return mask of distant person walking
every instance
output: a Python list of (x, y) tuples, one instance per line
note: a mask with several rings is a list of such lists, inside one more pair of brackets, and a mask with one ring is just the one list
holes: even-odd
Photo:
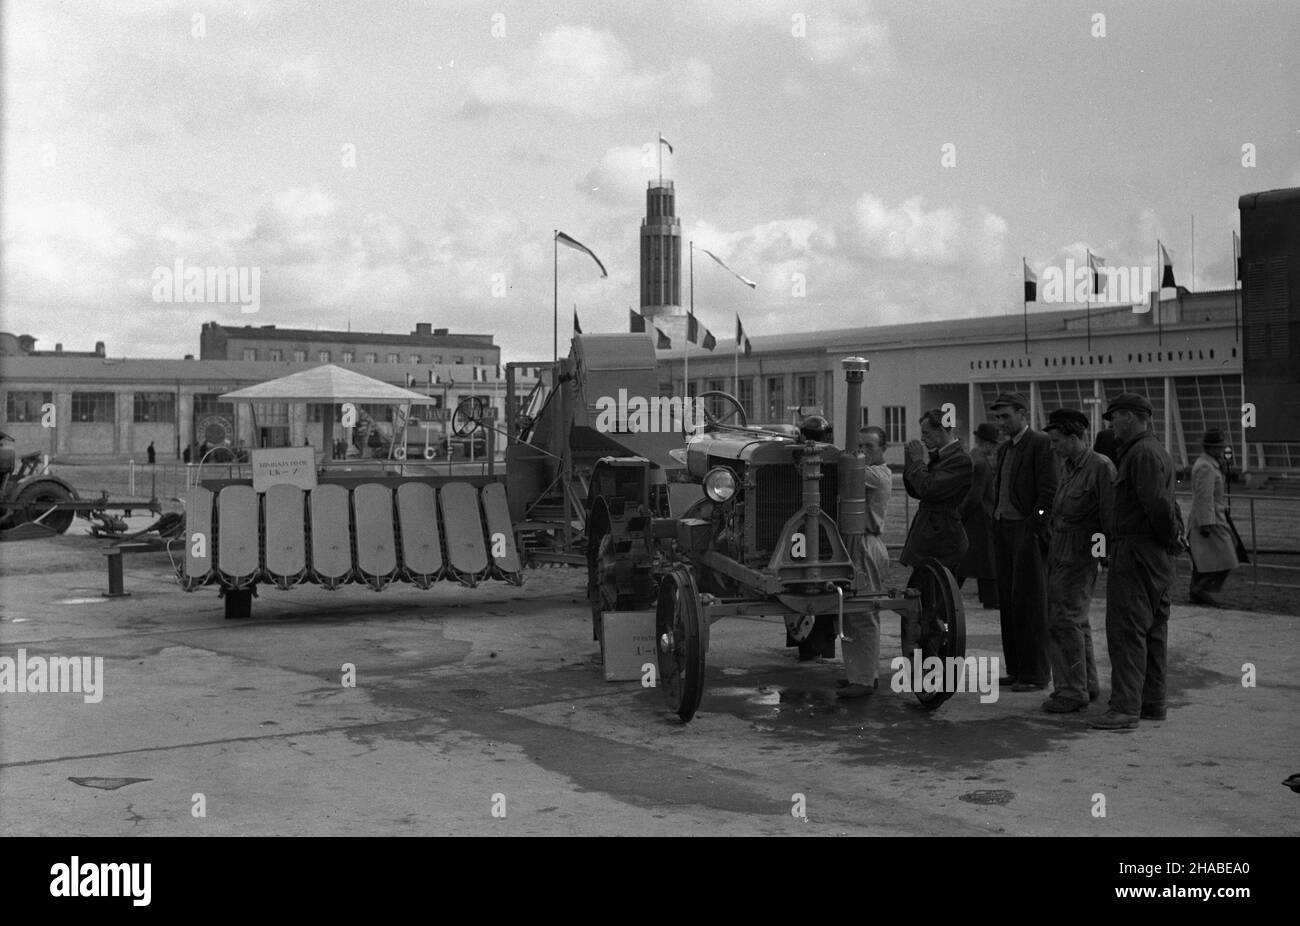
[(984, 608), (994, 609), (998, 607), (997, 572), (993, 546), (993, 516), (996, 499), (994, 492), (994, 471), (1000, 434), (997, 425), (986, 422), (978, 426), (975, 433), (975, 444), (970, 453), (973, 468), (971, 488), (958, 509), (970, 547), (961, 565), (960, 585), (968, 578), (976, 579), (979, 601)]
[(1109, 571), (1107, 585), (1106, 631), (1111, 668), (1111, 694), (1107, 713), (1090, 724), (1096, 729), (1121, 730), (1137, 727), (1140, 719), (1163, 720), (1166, 715), (1166, 667), (1170, 589), (1174, 576), (1173, 551), (1180, 548), (1179, 516), (1174, 494), (1175, 474), (1172, 460), (1151, 429), (1152, 404), (1140, 394), (1122, 393), (1111, 400), (1104, 418), (1112, 423), (1119, 445), (1112, 526), (1108, 532)]
[(1048, 436), (1029, 427), (1028, 401), (1020, 393), (1002, 393), (989, 408), (1009, 439), (998, 448), (995, 487), (994, 533), (1002, 639), (1007, 676), (999, 681), (1017, 692), (1046, 689), (1051, 673), (1048, 650), (1047, 557), (1053, 501), (1058, 483), (1057, 466)]
[(1226, 479), (1224, 473), (1226, 441), (1220, 429), (1212, 429), (1205, 434), (1202, 443), (1203, 452), (1193, 464), (1191, 476), (1193, 499), (1191, 513), (1187, 523), (1189, 550), (1193, 565), (1190, 593), (1191, 602), (1217, 607), (1221, 604), (1213, 595), (1221, 590), (1230, 572), (1239, 565), (1236, 549), (1236, 539), (1231, 529), (1225, 498)]
[(147, 462), (151, 465), (155, 464), (156, 460), (156, 453), (154, 441), (151, 441), (147, 448)]

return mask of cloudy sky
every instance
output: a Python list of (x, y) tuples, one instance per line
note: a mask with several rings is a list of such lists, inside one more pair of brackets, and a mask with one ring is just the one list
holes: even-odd
[[(104, 339), (112, 356), (176, 356), (197, 350), (202, 321), (409, 332), (417, 321), (495, 335), (511, 360), (548, 357), (552, 299), (552, 230), (558, 228), (592, 247), (610, 269), (607, 280), (578, 252), (560, 253), (559, 295), (563, 317), (577, 303), (585, 331), (619, 330), (638, 299), (638, 231), (660, 131), (675, 146), (662, 171), (676, 182), (683, 234), (760, 284), (751, 292), (709, 262), (696, 268), (696, 312), (722, 336), (739, 310), (751, 335), (1020, 311), (1021, 255), (1041, 269), (1094, 249), (1114, 264), (1152, 264), (1157, 236), (1171, 249), (1179, 282), (1198, 288), (1228, 287), (1239, 194), (1300, 184), (1300, 9), (1292, 2), (876, 2), (821, 0), (625, 2), (183, 0), (7, 0), (4, 11), (3, 329), (82, 350)], [(152, 299), (153, 272), (181, 260), (185, 266), (259, 267), (262, 305), (255, 315), (228, 304), (159, 304)]]

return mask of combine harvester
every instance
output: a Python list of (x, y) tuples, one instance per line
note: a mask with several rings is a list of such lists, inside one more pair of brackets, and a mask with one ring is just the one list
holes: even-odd
[[(444, 580), (472, 586), (489, 579), (522, 584), (524, 567), (545, 562), (587, 566), (585, 518), (590, 474), (603, 456), (646, 459), (657, 507), (668, 514), (666, 466), (676, 466), (668, 451), (681, 445), (682, 433), (605, 433), (600, 413), (622, 395), (650, 397), (660, 393), (653, 344), (643, 335), (575, 335), (570, 356), (554, 365), (522, 405), (514, 400), (516, 372), (537, 362), (507, 365), (506, 475), (497, 473), (491, 459), (473, 475), (434, 471), (442, 467), (390, 459), (317, 464), (311, 447), (256, 452), (247, 478), (202, 479), (187, 491), (184, 553), (175, 562), (179, 582), (187, 592), (215, 584), (224, 599), (226, 618), (248, 617), (259, 584), (284, 590), (313, 583), (330, 591), (354, 583), (379, 591), (399, 581), (427, 589)], [(223, 396), (224, 401), (286, 401), (420, 404), (429, 398), (336, 368), (319, 368)], [(478, 400), (465, 400), (452, 417), (456, 437), (470, 437), (485, 426), (486, 410)], [(296, 452), (302, 463), (295, 468), (284, 461)], [(258, 455), (279, 465), (259, 468)]]

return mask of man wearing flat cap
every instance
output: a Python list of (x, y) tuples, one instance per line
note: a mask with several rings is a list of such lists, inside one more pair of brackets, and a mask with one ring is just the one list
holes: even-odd
[(1225, 478), (1223, 470), (1227, 442), (1220, 430), (1212, 429), (1206, 433), (1202, 442), (1203, 452), (1194, 463), (1191, 474), (1193, 504), (1187, 527), (1189, 550), (1193, 564), (1190, 598), (1195, 603), (1217, 607), (1221, 604), (1213, 597), (1222, 587), (1231, 570), (1237, 568), (1236, 539), (1233, 534), (1225, 501)]
[(1010, 684), (1012, 691), (1033, 691), (1047, 688), (1051, 671), (1048, 649), (1047, 554), (1049, 543), (1052, 505), (1058, 482), (1057, 465), (1048, 435), (1029, 427), (1028, 401), (1020, 393), (1002, 393), (989, 408), (1008, 438), (998, 449), (994, 491), (994, 543), (1003, 650), (1007, 674), (999, 683)]
[(1115, 467), (1107, 457), (1088, 448), (1089, 418), (1079, 410), (1059, 409), (1050, 413), (1044, 429), (1061, 464), (1061, 477), (1052, 508), (1052, 531), (1049, 552), (1049, 635), (1054, 691), (1042, 706), (1048, 713), (1066, 713), (1082, 710), (1100, 694), (1089, 615), (1091, 598), (1106, 546), (1105, 533), (1112, 517)]
[(1108, 535), (1109, 572), (1107, 586), (1106, 632), (1111, 669), (1111, 694), (1107, 714), (1091, 722), (1094, 729), (1121, 730), (1136, 728), (1140, 719), (1161, 720), (1165, 719), (1167, 639), (1171, 587), (1175, 571), (1173, 553), (1181, 547), (1180, 517), (1174, 496), (1175, 474), (1170, 455), (1157, 439), (1151, 427), (1152, 404), (1142, 395), (1124, 392), (1112, 399), (1103, 417), (1111, 423), (1118, 441), (1118, 471), (1114, 488), (1114, 510)]

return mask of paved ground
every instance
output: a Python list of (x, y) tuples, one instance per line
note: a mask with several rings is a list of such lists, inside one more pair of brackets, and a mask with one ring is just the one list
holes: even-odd
[[(0, 544), (0, 656), (103, 656), (104, 699), (88, 705), (79, 694), (0, 693), (0, 830), (8, 834), (108, 835), (219, 834), (904, 834), (1251, 835), (1300, 833), (1300, 798), (1280, 783), (1300, 767), (1300, 648), (1295, 617), (1176, 606), (1171, 629), (1170, 720), (1128, 733), (1091, 732), (1084, 715), (1050, 716), (1039, 711), (1042, 695), (1002, 692), (994, 704), (960, 694), (934, 714), (892, 690), (847, 707), (832, 697), (840, 661), (799, 665), (775, 622), (732, 618), (715, 624), (703, 708), (687, 726), (665, 712), (658, 691), (604, 681), (577, 570), (535, 569), (522, 589), (492, 583), (471, 591), (443, 584), (435, 589), (261, 591), (251, 622), (226, 622), (214, 587), (187, 594), (176, 586), (164, 555), (127, 558), (127, 598), (108, 601), (100, 544), (82, 537)], [(969, 646), (973, 655), (999, 654), (996, 614), (980, 610), (968, 596)], [(897, 627), (886, 624), (882, 649), (885, 661), (898, 650)], [(1258, 686), (1242, 687), (1242, 663), (1256, 666)], [(356, 665), (356, 688), (340, 684), (343, 663)], [(802, 794), (807, 818), (791, 815)], [(1098, 636), (1105, 685), (1104, 635)]]

